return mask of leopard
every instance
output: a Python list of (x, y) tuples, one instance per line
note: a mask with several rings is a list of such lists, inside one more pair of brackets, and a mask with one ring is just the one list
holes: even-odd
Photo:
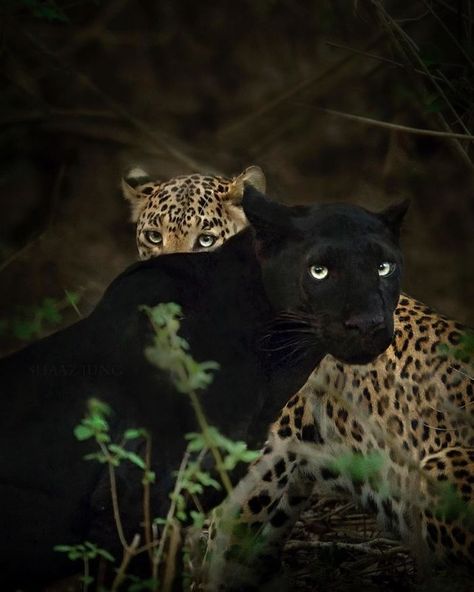
[[(427, 563), (443, 564), (455, 562), (474, 567), (474, 384), (472, 357), (463, 344), (471, 329), (438, 313), (403, 292), (396, 307), (393, 339), (389, 347), (369, 364), (343, 363), (330, 354), (320, 362), (303, 387), (288, 401), (271, 427), (262, 455), (216, 515), (210, 529), (208, 581), (207, 590), (255, 590), (279, 571), (281, 553), (295, 523), (311, 499), (329, 495), (354, 500), (362, 509), (375, 515), (380, 527), (402, 541)], [(371, 471), (368, 461), (364, 474), (351, 469), (364, 459), (378, 461), (377, 471)], [(301, 337), (307, 340), (310, 326), (301, 323)], [(249, 213), (250, 223), (258, 226), (259, 220)]]
[(223, 242), (243, 229), (247, 224), (241, 205), (244, 184), (250, 184), (264, 193), (266, 186), (265, 177), (261, 168), (255, 165), (247, 167), (242, 173), (233, 177), (225, 177), (216, 175), (196, 174), (175, 176), (166, 181), (154, 179), (141, 167), (133, 167), (122, 179), (122, 191), (131, 208), (131, 221), (136, 224), (136, 241), (140, 260), (144, 260), (163, 254), (181, 252), (199, 252), (212, 250), (221, 246)]
[[(315, 369), (307, 383), (288, 401), (269, 431), (269, 436), (261, 458), (226, 503), (239, 517), (239, 524), (247, 526), (258, 540), (262, 558), (278, 557), (292, 527), (312, 495), (342, 494), (356, 500), (364, 509), (375, 513), (381, 526), (409, 544), (419, 537), (431, 557), (439, 561), (454, 560), (474, 562), (474, 540), (470, 517), (474, 482), (474, 442), (472, 436), (472, 417), (473, 387), (472, 370), (465, 367), (468, 360), (459, 360), (455, 352), (469, 328), (434, 311), (423, 303), (403, 293), (396, 308), (393, 340), (387, 350), (374, 361), (364, 364), (344, 364), (329, 354)], [(229, 529), (215, 527), (211, 544), (210, 589), (227, 589), (230, 581), (238, 590), (246, 581), (256, 583), (265, 571), (257, 558), (246, 565), (224, 558), (230, 549), (238, 549), (238, 541), (229, 537)], [(384, 460), (377, 479), (360, 482), (333, 468), (334, 459), (349, 454), (363, 457), (376, 453)], [(437, 484), (450, 484), (469, 510), (455, 519), (432, 510), (444, 500)], [(244, 223), (253, 225), (257, 237), (264, 227), (254, 212), (247, 217), (239, 186), (239, 199), (234, 205), (242, 211)], [(261, 193), (263, 173), (251, 166), (250, 185), (244, 192)], [(149, 249), (139, 255), (152, 258), (161, 251)], [(390, 485), (390, 493), (376, 485), (378, 480)], [(302, 323), (301, 331), (307, 340), (309, 328)], [(280, 288), (292, 293), (298, 286), (292, 285)], [(295, 333), (287, 329), (295, 347)], [(314, 271), (322, 277), (326, 271), (322, 268)], [(190, 210), (191, 219), (196, 208)]]

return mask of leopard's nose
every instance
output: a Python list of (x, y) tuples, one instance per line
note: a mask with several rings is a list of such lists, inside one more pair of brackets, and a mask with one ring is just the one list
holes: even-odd
[(383, 329), (385, 326), (384, 318), (382, 313), (377, 313), (375, 314), (372, 313), (368, 314), (358, 314), (352, 315), (343, 322), (346, 329), (352, 330), (362, 334), (371, 334)]

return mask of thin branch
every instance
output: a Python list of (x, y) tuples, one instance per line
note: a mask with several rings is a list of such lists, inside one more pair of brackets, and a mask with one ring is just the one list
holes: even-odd
[[(263, 116), (274, 110), (283, 103), (314, 85), (322, 82), (333, 75), (338, 72), (347, 65), (354, 59), (354, 55), (349, 55), (329, 67), (322, 72), (315, 75), (298, 83), (292, 87), (279, 94), (259, 108), (252, 112), (242, 119), (221, 130), (218, 135), (223, 138), (234, 133), (238, 130), (251, 124)], [(367, 44), (366, 48), (369, 49), (376, 45), (380, 38), (379, 33)]]
[[(409, 69), (418, 74), (423, 76), (427, 76), (426, 72), (422, 70), (416, 68), (410, 64), (395, 61), (391, 59), (384, 56), (380, 56), (375, 54), (354, 48), (344, 45), (331, 42), (326, 42), (326, 45), (339, 49), (351, 52), (361, 56), (376, 60), (382, 63), (386, 63), (390, 65), (404, 69)], [(443, 78), (436, 78), (441, 82), (443, 82)]]
[(474, 70), (474, 62), (471, 57), (443, 21), (433, 9), (431, 5), (425, 0), (422, 0), (423, 3), (448, 36), (460, 51), (469, 64)]
[(144, 524), (145, 542), (148, 549), (149, 557), (152, 564), (153, 564), (153, 541), (151, 520), (150, 487), (150, 482), (147, 476), (151, 469), (151, 435), (147, 433), (145, 439), (145, 474), (143, 484), (143, 506)]
[(449, 110), (451, 111), (459, 124), (466, 134), (470, 133), (464, 123), (446, 95), (444, 91), (425, 64), (419, 55), (419, 50), (412, 40), (408, 35), (391, 16), (386, 10), (383, 4), (378, 0), (372, 0), (372, 2), (377, 8), (379, 13), (384, 15), (384, 24), (390, 27), (396, 31), (410, 49), (412, 55), (430, 79), (433, 85), (444, 101)]
[(474, 141), (474, 135), (466, 134), (461, 134), (453, 132), (445, 132), (414, 127), (396, 124), (375, 119), (348, 113), (330, 109), (315, 106), (314, 108), (320, 111), (357, 122), (399, 131), (420, 135), (444, 138), (458, 139), (468, 141)]
[(400, 553), (408, 553), (408, 550), (404, 547), (399, 545), (386, 549), (379, 549), (373, 546), (379, 544), (387, 544), (387, 539), (375, 539), (366, 543), (330, 542), (316, 541), (312, 540), (304, 541), (293, 541), (287, 544), (285, 548), (288, 551), (304, 549), (335, 549), (360, 552), (371, 555), (375, 555), (380, 557), (392, 555)]
[(125, 548), (124, 549), (123, 559), (115, 577), (111, 588), (111, 592), (115, 592), (119, 589), (120, 585), (126, 577), (126, 571), (129, 564), (131, 560), (136, 554), (136, 549), (138, 548), (140, 541), (140, 535), (136, 533), (130, 546)]
[(101, 450), (107, 461), (111, 491), (112, 504), (113, 508), (114, 520), (119, 539), (125, 551), (129, 550), (129, 546), (126, 540), (121, 519), (116, 479), (114, 467), (110, 461), (110, 455), (107, 448), (103, 443), (99, 442)]
[(228, 495), (232, 492), (232, 484), (228, 475), (224, 467), (223, 459), (219, 449), (215, 445), (209, 435), (209, 425), (206, 418), (197, 396), (195, 392), (191, 392), (189, 395), (199, 426), (203, 434), (203, 436), (214, 458), (216, 464), (216, 468), (219, 474), (222, 483)]
[[(181, 487), (181, 479), (188, 462), (190, 455), (188, 449), (183, 456), (177, 475), (174, 489), (171, 495), (171, 503), (166, 518), (164, 527), (160, 539), (160, 543), (157, 550), (155, 560), (155, 565), (158, 566), (160, 562), (163, 552), (168, 530), (174, 517), (174, 515), (176, 508), (176, 498)], [(156, 579), (156, 573), (152, 576)]]

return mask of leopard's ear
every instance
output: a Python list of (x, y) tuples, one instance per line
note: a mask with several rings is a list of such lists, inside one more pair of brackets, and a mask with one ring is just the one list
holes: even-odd
[(397, 236), (400, 232), (401, 226), (404, 218), (410, 205), (410, 199), (406, 199), (398, 203), (390, 206), (378, 214), (379, 217)]
[(126, 200), (129, 201), (131, 208), (131, 222), (137, 222), (138, 219), (146, 203), (150, 193), (150, 191), (146, 192), (145, 189), (150, 186), (151, 178), (144, 170), (138, 167), (136, 167), (129, 170), (121, 180), (122, 192)]
[(260, 167), (253, 165), (244, 170), (242, 173), (233, 179), (225, 199), (229, 201), (234, 205), (241, 205), (244, 193), (245, 187), (249, 186), (253, 187), (262, 193), (265, 193), (266, 187), (266, 181), (264, 173)]

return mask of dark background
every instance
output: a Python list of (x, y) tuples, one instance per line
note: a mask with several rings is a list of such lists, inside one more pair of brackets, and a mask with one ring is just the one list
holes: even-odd
[[(378, 209), (407, 196), (413, 200), (404, 235), (406, 258), (405, 290), (451, 317), (474, 324), (473, 146), (464, 140), (429, 137), (357, 122), (323, 111), (330, 109), (401, 125), (466, 134), (474, 131), (473, 34), (474, 7), (470, 0), (376, 1), (243, 0), (239, 2), (131, 0), (88, 1), (2, 0), (0, 4), (0, 135), (0, 321), (21, 313), (20, 306), (35, 305), (45, 296), (61, 300), (68, 289), (81, 294), (79, 309), (85, 314), (97, 300), (108, 282), (135, 258), (134, 230), (119, 190), (120, 175), (129, 165), (142, 164), (159, 178), (196, 171), (234, 174), (251, 164), (259, 164), (267, 174), (269, 195), (289, 202), (350, 201)], [(20, 344), (5, 328), (0, 345), (4, 351)], [(69, 323), (78, 316), (66, 305), (61, 322)]]

